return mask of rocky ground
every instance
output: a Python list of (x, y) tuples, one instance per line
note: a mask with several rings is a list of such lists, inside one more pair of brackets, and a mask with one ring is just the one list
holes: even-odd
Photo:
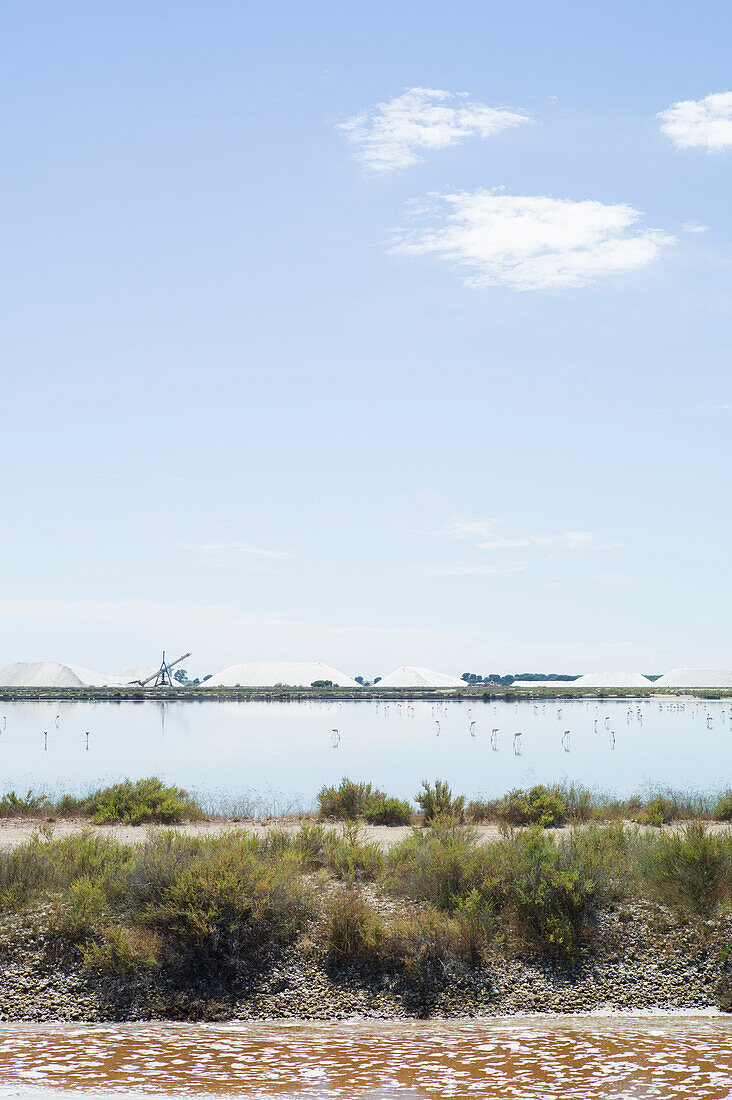
[(85, 971), (80, 959), (59, 959), (45, 931), (42, 914), (28, 914), (5, 921), (0, 938), (0, 1021), (208, 1020), (286, 1018), (329, 1020), (357, 1016), (382, 1018), (467, 1016), (540, 1012), (567, 1013), (597, 1010), (691, 1009), (732, 1008), (732, 969), (726, 960), (732, 932), (732, 918), (682, 925), (649, 908), (630, 906), (602, 914), (583, 962), (569, 969), (537, 958), (514, 956), (502, 948), (491, 949), (481, 966), (441, 968), (410, 982), (403, 973), (376, 972), (363, 967), (328, 968), (308, 938), (278, 956), (261, 960), (257, 967), (224, 980), (215, 976), (193, 983), (184, 975), (145, 971), (120, 978)]

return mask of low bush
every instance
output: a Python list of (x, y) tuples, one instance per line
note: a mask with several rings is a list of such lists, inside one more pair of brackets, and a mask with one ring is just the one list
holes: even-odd
[(405, 800), (384, 795), (370, 798), (364, 813), (365, 820), (370, 824), (376, 825), (397, 826), (410, 824), (413, 812), (411, 804)]
[(101, 885), (86, 878), (80, 878), (70, 884), (52, 919), (50, 933), (56, 947), (62, 950), (80, 946), (101, 932), (104, 922), (109, 920), (110, 914), (107, 898)]
[(335, 966), (357, 962), (378, 962), (384, 934), (383, 924), (373, 909), (358, 890), (350, 888), (331, 897), (326, 906), (325, 944), (329, 962)]
[(85, 812), (87, 800), (85, 796), (79, 797), (69, 794), (64, 794), (58, 800), (53, 808), (56, 815), (62, 817), (71, 817), (82, 816)]
[(383, 792), (374, 789), (370, 783), (355, 783), (344, 776), (339, 787), (332, 787), (324, 786), (317, 795), (317, 799), (319, 807), (319, 816), (324, 819), (353, 820), (364, 815), (371, 799), (375, 797), (384, 798)]
[(433, 785), (423, 779), (422, 784), (422, 790), (414, 797), (423, 812), (425, 824), (430, 824), (433, 820), (443, 818), (450, 818), (462, 821), (464, 817), (465, 805), (465, 800), (464, 796), (453, 797), (450, 786), (444, 781), (437, 779)]
[(713, 816), (716, 821), (732, 821), (732, 790), (727, 790), (720, 795), (717, 800), (713, 810)]
[(484, 881), (483, 867), (488, 849), (477, 846), (475, 830), (444, 818), (433, 819), (432, 828), (424, 831), (416, 829), (400, 843), (394, 846), (387, 855), (386, 870), (386, 881), (393, 891), (427, 903), (445, 912), (452, 912), (458, 902), (467, 897), (472, 888)]
[(575, 959), (586, 935), (588, 922), (600, 904), (597, 876), (567, 845), (557, 843), (537, 824), (502, 840), (496, 846), (495, 877), (490, 885), (494, 904), (522, 947), (536, 948), (543, 953)]
[(155, 965), (160, 948), (159, 938), (136, 929), (130, 929), (114, 926), (105, 928), (101, 937), (82, 945), (81, 950), (84, 967), (90, 971), (105, 974), (128, 975), (141, 968), (148, 968)]
[(137, 924), (160, 935), (162, 962), (185, 969), (188, 974), (219, 975), (232, 970), (275, 945), (290, 942), (313, 910), (308, 887), (299, 879), (296, 867), (286, 860), (267, 860), (258, 852), (256, 841), (239, 832), (202, 840), (167, 835), (152, 838), (140, 849), (128, 871), (128, 903)]
[(19, 817), (23, 816), (32, 817), (47, 814), (53, 810), (53, 805), (47, 796), (43, 794), (34, 794), (31, 789), (23, 796), (19, 796), (12, 789), (0, 798), (0, 817)]
[(708, 915), (714, 912), (720, 901), (730, 893), (730, 878), (732, 870), (732, 842), (728, 836), (713, 836), (702, 822), (691, 822), (677, 833), (669, 832), (648, 839), (641, 851), (641, 865), (644, 880), (652, 898), (674, 910), (680, 915)]
[(95, 824), (114, 823), (118, 822), (134, 825), (149, 823), (171, 824), (187, 820), (198, 820), (203, 816), (199, 805), (182, 789), (165, 786), (158, 777), (133, 781), (126, 779), (122, 782), (95, 792), (84, 802), (84, 811), (91, 816)]
[(562, 825), (567, 820), (567, 807), (561, 791), (557, 788), (538, 785), (528, 790), (512, 789), (496, 806), (498, 818), (510, 826), (539, 825), (544, 828)]
[(497, 800), (490, 800), (478, 799), (469, 801), (465, 809), (465, 817), (467, 821), (474, 823), (493, 822), (499, 820)]

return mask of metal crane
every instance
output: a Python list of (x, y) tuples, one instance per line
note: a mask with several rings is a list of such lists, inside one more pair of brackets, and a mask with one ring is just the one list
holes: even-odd
[(153, 686), (157, 687), (162, 686), (173, 686), (173, 682), (171, 671), (175, 666), (180, 664), (184, 660), (191, 656), (190, 652), (186, 653), (175, 660), (171, 662), (166, 662), (165, 655), (165, 651), (163, 651), (161, 664), (157, 672), (143, 680), (137, 680), (130, 682), (141, 687), (147, 686), (151, 681), (155, 681)]

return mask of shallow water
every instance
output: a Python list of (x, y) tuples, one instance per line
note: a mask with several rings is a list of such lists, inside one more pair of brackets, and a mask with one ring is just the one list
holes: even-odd
[(413, 796), (422, 778), (444, 778), (467, 795), (496, 795), (512, 787), (567, 778), (625, 794), (651, 783), (709, 790), (729, 782), (732, 772), (732, 702), (647, 700), (529, 702), (343, 702), (148, 702), (0, 703), (0, 769), (7, 786), (74, 790), (104, 781), (155, 774), (187, 787), (225, 795), (250, 790), (263, 797), (263, 809), (275, 812), (310, 808), (322, 783), (338, 782), (343, 775), (369, 780), (404, 798)]
[(436, 1022), (362, 1023), (330, 1025), (295, 1024), (217, 1025), (38, 1026), (6, 1025), (0, 1029), (0, 1093), (39, 1097), (80, 1090), (99, 1095), (120, 1093), (231, 1093), (249, 1097), (339, 1098), (353, 1100), (398, 1097), (427, 1098), (467, 1097), (576, 1100), (633, 1098), (717, 1100), (732, 1095), (732, 1020), (720, 1017), (651, 1016), (643, 1018), (597, 1017), (540, 1019), (531, 1017), (452, 1023)]

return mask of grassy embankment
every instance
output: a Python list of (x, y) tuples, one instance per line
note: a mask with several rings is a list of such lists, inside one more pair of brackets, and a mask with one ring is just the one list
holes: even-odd
[[(323, 788), (319, 797), (322, 817), (345, 821), (342, 829), (330, 829), (325, 822), (304, 822), (297, 831), (274, 827), (260, 837), (237, 828), (216, 835), (183, 836), (168, 828), (146, 834), (138, 846), (124, 845), (89, 828), (63, 839), (54, 839), (51, 824), (44, 825), (30, 841), (0, 854), (0, 919), (30, 913), (54, 958), (79, 960), (91, 972), (109, 974), (158, 973), (174, 984), (213, 979), (222, 982), (287, 947), (296, 947), (333, 969), (361, 967), (420, 983), (460, 968), (478, 967), (492, 952), (551, 959), (573, 965), (592, 952), (593, 928), (600, 913), (634, 903), (650, 906), (670, 925), (710, 922), (728, 912), (732, 901), (732, 835), (710, 833), (703, 817), (732, 818), (731, 793), (712, 801), (669, 794), (623, 802), (599, 799), (578, 788), (538, 787), (488, 803), (467, 803), (444, 784), (422, 784), (420, 826), (386, 852), (364, 836), (359, 820), (411, 820), (411, 805), (345, 779), (339, 788)], [(0, 803), (0, 815), (81, 813), (94, 822), (174, 822), (202, 817), (201, 809), (187, 794), (151, 779), (101, 790), (82, 800), (6, 796)], [(487, 819), (503, 824), (501, 839), (482, 845), (472, 822)], [(677, 831), (661, 829), (661, 821), (694, 817)], [(575, 827), (559, 832), (550, 828), (565, 821)]]

